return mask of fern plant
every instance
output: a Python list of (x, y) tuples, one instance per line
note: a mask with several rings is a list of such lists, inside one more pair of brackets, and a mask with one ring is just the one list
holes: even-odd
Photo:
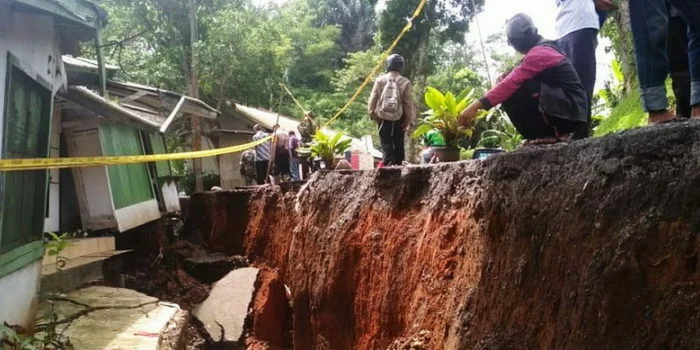
[(328, 136), (319, 129), (314, 136), (314, 140), (311, 146), (312, 155), (315, 157), (320, 157), (331, 169), (335, 167), (336, 164), (335, 157), (339, 155), (343, 155), (351, 146), (352, 139), (348, 138), (343, 139), (344, 134), (340, 132), (336, 133), (333, 137)]
[[(427, 87), (426, 92), (424, 96), (426, 105), (430, 108), (426, 113), (421, 123), (416, 129), (413, 134), (413, 138), (420, 138), (431, 130), (436, 129), (442, 134), (447, 146), (453, 148), (458, 148), (461, 141), (466, 138), (470, 138), (474, 132), (473, 126), (467, 127), (463, 127), (460, 123), (460, 113), (474, 101), (474, 90), (465, 90), (457, 96), (449, 92), (445, 94), (438, 90), (432, 87)], [(476, 118), (482, 118), (489, 114), (485, 111), (480, 111)]]

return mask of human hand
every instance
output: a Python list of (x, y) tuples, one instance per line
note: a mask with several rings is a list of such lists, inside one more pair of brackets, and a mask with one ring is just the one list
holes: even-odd
[(480, 107), (480, 103), (476, 102), (475, 102), (470, 105), (463, 111), (461, 112), (460, 117), (460, 124), (465, 127), (468, 127), (473, 121), (476, 117), (477, 112)]

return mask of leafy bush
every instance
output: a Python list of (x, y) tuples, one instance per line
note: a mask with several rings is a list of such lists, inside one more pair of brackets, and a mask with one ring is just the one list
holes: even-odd
[[(420, 138), (431, 130), (436, 129), (441, 133), (448, 147), (459, 147), (463, 140), (471, 137), (474, 131), (473, 126), (464, 128), (460, 123), (460, 113), (474, 100), (472, 97), (474, 91), (465, 90), (456, 97), (450, 91), (445, 94), (432, 87), (427, 87), (425, 95), (425, 103), (431, 109), (426, 112), (427, 116), (422, 121), (413, 134), (413, 138)], [(480, 111), (477, 119), (488, 114), (486, 111)]]
[(640, 92), (635, 88), (634, 90), (621, 98), (617, 106), (612, 109), (610, 116), (601, 121), (599, 126), (594, 131), (594, 136), (602, 136), (611, 133), (633, 128), (641, 126), (645, 124), (647, 119), (646, 113), (643, 111), (640, 100)]
[(348, 138), (342, 139), (344, 134), (340, 132), (336, 133), (333, 137), (330, 137), (318, 129), (314, 138), (314, 141), (311, 147), (312, 155), (315, 157), (320, 157), (326, 164), (329, 168), (333, 169), (336, 166), (335, 157), (339, 155), (343, 155), (351, 146), (352, 139)]
[(522, 135), (517, 131), (515, 127), (505, 114), (501, 114), (497, 119), (492, 129), (486, 130), (481, 133), (481, 138), (479, 142), (479, 146), (486, 147), (499, 147), (507, 151), (513, 151), (522, 143), (523, 139)]
[[(179, 184), (180, 190), (185, 192), (188, 196), (189, 195), (195, 192), (195, 181), (193, 172), (189, 172), (179, 180)], [(202, 175), (203, 186), (204, 190), (208, 190), (215, 186), (220, 186), (220, 175), (209, 172)]]

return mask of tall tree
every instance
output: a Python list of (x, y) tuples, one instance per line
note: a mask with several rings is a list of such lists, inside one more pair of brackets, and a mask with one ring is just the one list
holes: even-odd
[(317, 20), (317, 25), (321, 27), (329, 25), (335, 25), (340, 27), (342, 31), (338, 41), (343, 56), (347, 53), (368, 50), (373, 44), (373, 35), (376, 29), (375, 22), (375, 7), (378, 0), (309, 0), (312, 9), (315, 9)]

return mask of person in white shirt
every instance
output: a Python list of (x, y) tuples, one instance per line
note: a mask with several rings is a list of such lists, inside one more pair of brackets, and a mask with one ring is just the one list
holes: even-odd
[(600, 26), (600, 19), (596, 9), (596, 2), (592, 0), (556, 0), (558, 11), (556, 22), (556, 27), (558, 38), (557, 43), (572, 63), (584, 87), (588, 101), (588, 120), (586, 128), (576, 132), (578, 138), (589, 137), (591, 128), (591, 105), (596, 76), (596, 58), (595, 53), (598, 42), (597, 37)]

